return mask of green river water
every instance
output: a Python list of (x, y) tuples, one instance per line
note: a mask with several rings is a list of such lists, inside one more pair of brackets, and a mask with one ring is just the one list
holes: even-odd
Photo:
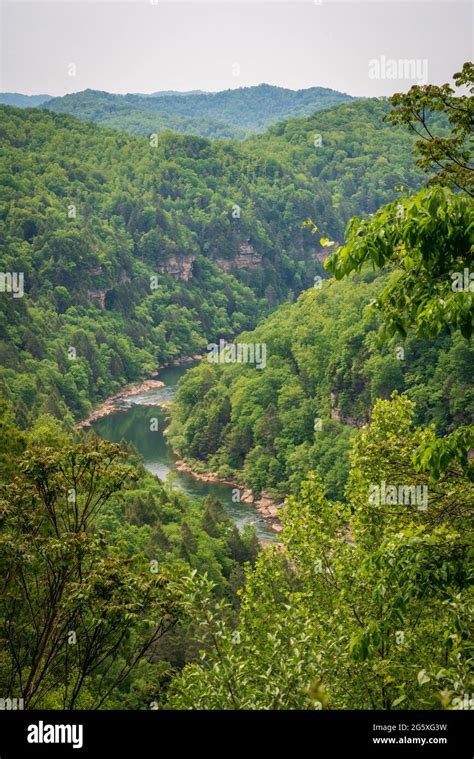
[[(203, 482), (184, 472), (177, 471), (175, 465), (176, 460), (164, 434), (169, 416), (165, 410), (156, 405), (157, 402), (171, 401), (176, 393), (178, 380), (192, 366), (188, 364), (184, 366), (165, 368), (160, 373), (159, 378), (166, 386), (120, 400), (120, 411), (97, 421), (93, 425), (96, 434), (104, 439), (115, 442), (124, 440), (132, 443), (143, 457), (146, 468), (164, 481), (170, 472), (174, 472), (173, 486), (183, 491), (193, 498), (202, 498), (208, 495), (213, 495), (221, 501), (226, 512), (240, 528), (247, 524), (253, 525), (259, 538), (266, 541), (276, 541), (276, 534), (253, 504), (236, 503), (232, 501), (232, 487), (227, 485)], [(150, 418), (156, 418), (158, 422), (158, 431), (151, 431), (150, 426)]]

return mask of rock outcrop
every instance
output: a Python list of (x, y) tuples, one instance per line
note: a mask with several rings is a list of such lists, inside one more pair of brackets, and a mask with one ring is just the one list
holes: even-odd
[(122, 399), (165, 386), (164, 382), (154, 379), (149, 379), (141, 383), (122, 390), (110, 397), (90, 414), (87, 418), (75, 426), (76, 429), (87, 429), (91, 427), (92, 423), (102, 418), (118, 411), (122, 410), (118, 404)]
[(157, 268), (159, 273), (164, 274), (169, 274), (177, 278), (187, 282), (192, 277), (192, 267), (196, 257), (193, 255), (183, 255), (181, 256), (178, 255), (172, 256), (164, 263), (158, 264)]
[(101, 289), (91, 289), (87, 290), (87, 296), (88, 300), (93, 301), (97, 301), (100, 307), (103, 309), (105, 308), (105, 300), (108, 290), (105, 288)]
[(241, 491), (239, 499), (241, 503), (245, 503), (254, 504), (261, 515), (270, 522), (273, 530), (278, 533), (283, 529), (279, 517), (279, 512), (286, 505), (283, 503), (275, 503), (274, 499), (266, 493), (262, 492), (260, 499), (256, 500), (252, 489), (242, 489), (236, 480), (220, 478), (217, 473), (213, 472), (198, 473), (194, 471), (188, 463), (180, 459), (175, 462), (176, 470), (188, 473), (198, 480), (205, 482), (217, 484), (225, 484), (237, 488)]
[(232, 271), (233, 269), (250, 268), (256, 268), (261, 265), (262, 257), (258, 252), (256, 252), (249, 239), (239, 242), (239, 250), (237, 256), (232, 259), (223, 259), (221, 258), (215, 259), (215, 263), (226, 272)]

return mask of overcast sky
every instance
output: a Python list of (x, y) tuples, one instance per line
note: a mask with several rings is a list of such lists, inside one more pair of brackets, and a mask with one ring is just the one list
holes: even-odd
[[(134, 0), (127, 2), (105, 0), (1, 1), (1, 55), (0, 90), (30, 94), (48, 93), (56, 96), (89, 88), (121, 93), (200, 89), (213, 91), (265, 82), (295, 89), (322, 85), (357, 95), (381, 95), (408, 89), (414, 82), (407, 79), (389, 79), (382, 60), (418, 60), (419, 71), (427, 64), (428, 81), (436, 84), (450, 80), (452, 73), (473, 56), (472, 4), (467, 0), (401, 0), (360, 2), (356, 0), (290, 0), (190, 1)], [(382, 61), (379, 78), (369, 78), (370, 60)]]

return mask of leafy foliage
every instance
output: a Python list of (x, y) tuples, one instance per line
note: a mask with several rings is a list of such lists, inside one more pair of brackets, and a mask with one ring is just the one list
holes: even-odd
[[(28, 435), (26, 450), (15, 457), (11, 446), (11, 461), (17, 468), (0, 485), (0, 533), (2, 573), (2, 612), (0, 616), (0, 637), (4, 654), (0, 660), (0, 684), (5, 697), (23, 698), (25, 708), (148, 708), (153, 700), (162, 700), (162, 691), (173, 666), (182, 666), (196, 655), (191, 635), (175, 626), (182, 612), (169, 581), (193, 568), (208, 572), (216, 587), (216, 597), (226, 598), (236, 608), (236, 593), (242, 582), (242, 564), (255, 561), (259, 547), (252, 529), (240, 534), (223, 515), (220, 505), (209, 498), (205, 504), (190, 503), (144, 471), (135, 454), (128, 454), (118, 445), (96, 440), (78, 444), (50, 417), (43, 417)], [(12, 427), (9, 441), (25, 444), (24, 434)]]
[[(460, 72), (454, 74), (453, 78), (458, 91), (457, 95), (449, 83), (441, 86), (429, 85), (415, 85), (408, 92), (392, 96), (391, 101), (393, 107), (387, 119), (395, 124), (407, 124), (413, 133), (420, 137), (416, 144), (416, 151), (418, 155), (417, 165), (425, 171), (436, 170), (430, 180), (430, 184), (439, 184), (460, 189), (472, 196), (474, 195), (474, 167), (471, 160), (474, 120), (473, 99), (463, 93), (463, 89), (472, 95), (474, 91), (474, 65), (467, 61)], [(432, 125), (432, 116), (436, 113), (444, 113), (451, 127), (451, 133), (447, 135), (440, 134)]]
[[(421, 176), (406, 157), (414, 139), (384, 122), (389, 104), (372, 100), (351, 102), (273, 126), (268, 132), (236, 143), (163, 133), (156, 142), (111, 131), (53, 112), (1, 108), (0, 136), (6, 165), (1, 180), (0, 229), (2, 271), (25, 274), (25, 296), (4, 292), (0, 301), (1, 413), (0, 536), (3, 583), (0, 623), (0, 689), (8, 697), (23, 697), (27, 708), (187, 708), (208, 709), (449, 708), (472, 687), (472, 545), (469, 540), (474, 502), (472, 463), (472, 351), (467, 340), (472, 330), (472, 210), (466, 198), (441, 185), (468, 187), (471, 106), (446, 87), (414, 89), (393, 99), (392, 123), (420, 122), (431, 133), (418, 163), (421, 170), (439, 164), (436, 186), (415, 195)], [(243, 341), (267, 346), (267, 367), (202, 363), (181, 382), (170, 432), (175, 447), (197, 467), (236, 477), (256, 491), (284, 497), (282, 545), (261, 551), (254, 530), (237, 531), (214, 498), (193, 502), (146, 472), (136, 451), (71, 432), (72, 419), (84, 417), (94, 402), (175, 357), (202, 351), (207, 342), (240, 334)], [(51, 104), (140, 133), (152, 124), (238, 136), (234, 129), (258, 130), (290, 111), (303, 114), (341, 99), (340, 93), (278, 90), (265, 86), (224, 93), (117, 97), (88, 91)], [(337, 278), (321, 282), (327, 249), (337, 245), (326, 266)], [(471, 84), (471, 66), (456, 76), (458, 84)], [(461, 287), (450, 286), (461, 271)], [(320, 225), (319, 247), (313, 234)]]
[(325, 262), (325, 267), (339, 279), (354, 271), (360, 271), (367, 262), (375, 268), (395, 267), (396, 271), (392, 281), (375, 302), (381, 312), (390, 333), (400, 332), (404, 337), (413, 325), (419, 334), (426, 335), (438, 334), (444, 329), (460, 330), (464, 337), (469, 338), (472, 334), (474, 315), (473, 287), (470, 276), (474, 260), (474, 210), (468, 198), (455, 195), (445, 188), (437, 187), (391, 204), (379, 210), (373, 219), (361, 220), (355, 217), (349, 225), (347, 243)]
[(283, 553), (275, 549), (261, 553), (254, 570), (248, 570), (238, 626), (227, 623), (225, 604), (212, 604), (210, 581), (192, 575), (180, 585), (184, 610), (199, 622), (200, 639), (206, 644), (199, 663), (188, 664), (172, 684), (169, 699), (170, 708), (285, 709), (379, 709), (452, 707), (453, 699), (472, 689), (472, 641), (468, 631), (472, 577), (465, 531), (473, 504), (474, 489), (459, 467), (430, 488), (427, 510), (419, 510), (413, 505), (376, 505), (370, 498), (371, 483), (416, 483), (428, 487), (428, 476), (415, 473), (410, 459), (427, 431), (410, 432), (414, 404), (396, 395), (391, 401), (377, 401), (371, 424), (358, 432), (354, 440), (347, 506), (327, 502), (320, 477), (310, 473), (297, 498), (290, 497), (284, 516)]

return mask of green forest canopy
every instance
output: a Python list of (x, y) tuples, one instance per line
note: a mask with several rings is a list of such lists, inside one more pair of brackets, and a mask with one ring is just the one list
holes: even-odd
[(49, 110), (73, 115), (83, 119), (136, 134), (146, 135), (166, 129), (185, 134), (194, 134), (215, 139), (232, 138), (243, 139), (246, 135), (256, 131), (264, 131), (270, 125), (291, 117), (307, 115), (350, 100), (351, 96), (327, 88), (315, 87), (296, 91), (264, 84), (252, 87), (239, 88), (213, 93), (156, 93), (152, 96), (135, 94), (119, 95), (91, 90), (71, 94), (49, 100), (44, 106)]
[[(469, 263), (472, 210), (462, 195), (437, 187), (416, 193), (421, 180), (407, 153), (414, 141), (382, 120), (388, 104), (365, 100), (287, 122), (239, 145), (165, 134), (156, 145), (58, 115), (2, 108), (1, 140), (7, 166), (2, 178), (1, 232), (4, 271), (25, 270), (25, 298), (2, 292), (1, 343), (1, 412), (0, 553), (5, 584), (0, 625), (0, 682), (5, 696), (23, 698), (28, 708), (449, 708), (473, 688), (469, 546), (474, 479), (467, 452), (472, 445), (472, 354), (465, 325), (472, 308), (472, 289), (426, 291), (431, 268)], [(72, 419), (83, 417), (97, 398), (154, 370), (161, 361), (205, 347), (206, 341), (254, 328), (241, 338), (269, 343), (267, 368), (203, 364), (186, 374), (174, 413), (173, 437), (196, 462), (238, 474), (258, 490), (269, 486), (277, 496), (292, 491), (283, 514), (282, 548), (260, 551), (252, 529), (240, 536), (214, 499), (193, 503), (146, 472), (136, 452), (71, 431)], [(328, 264), (342, 281), (320, 281), (291, 302), (322, 270), (314, 255), (321, 253), (307, 216), (337, 243)], [(262, 259), (255, 270), (234, 268), (244, 242)], [(167, 270), (192, 261), (184, 280)], [(439, 182), (449, 186), (455, 178), (447, 165)], [(238, 227), (231, 212), (235, 202), (243, 210)], [(365, 218), (352, 221), (344, 241), (343, 228), (353, 213)], [(401, 281), (406, 298), (392, 300)], [(157, 287), (150, 293), (150, 277), (158, 271)], [(394, 332), (389, 341), (380, 329), (383, 324)], [(413, 255), (400, 255), (409, 240)], [(428, 343), (423, 331), (438, 335)]]
[[(1, 390), (13, 402), (20, 426), (46, 411), (60, 418), (84, 418), (94, 401), (107, 396), (123, 384), (148, 375), (166, 360), (201, 351), (209, 341), (226, 338), (251, 327), (268, 311), (312, 284), (315, 275), (325, 273), (316, 257), (325, 251), (302, 223), (309, 216), (324, 220), (324, 232), (339, 241), (351, 215), (373, 213), (379, 204), (398, 197), (397, 182), (416, 189), (422, 175), (410, 165), (409, 152), (414, 142), (403, 130), (383, 123), (388, 104), (377, 101), (359, 101), (277, 126), (255, 141), (219, 143), (167, 133), (159, 136), (156, 147), (148, 141), (80, 122), (70, 116), (2, 107), (1, 138), (5, 169), (1, 179), (0, 239), (2, 243), (1, 270), (24, 272), (25, 298), (1, 298), (0, 328)], [(254, 256), (253, 268), (236, 268), (243, 249)], [(314, 146), (314, 132), (324, 134), (322, 146)], [(70, 360), (69, 347), (75, 348), (75, 360)]]

